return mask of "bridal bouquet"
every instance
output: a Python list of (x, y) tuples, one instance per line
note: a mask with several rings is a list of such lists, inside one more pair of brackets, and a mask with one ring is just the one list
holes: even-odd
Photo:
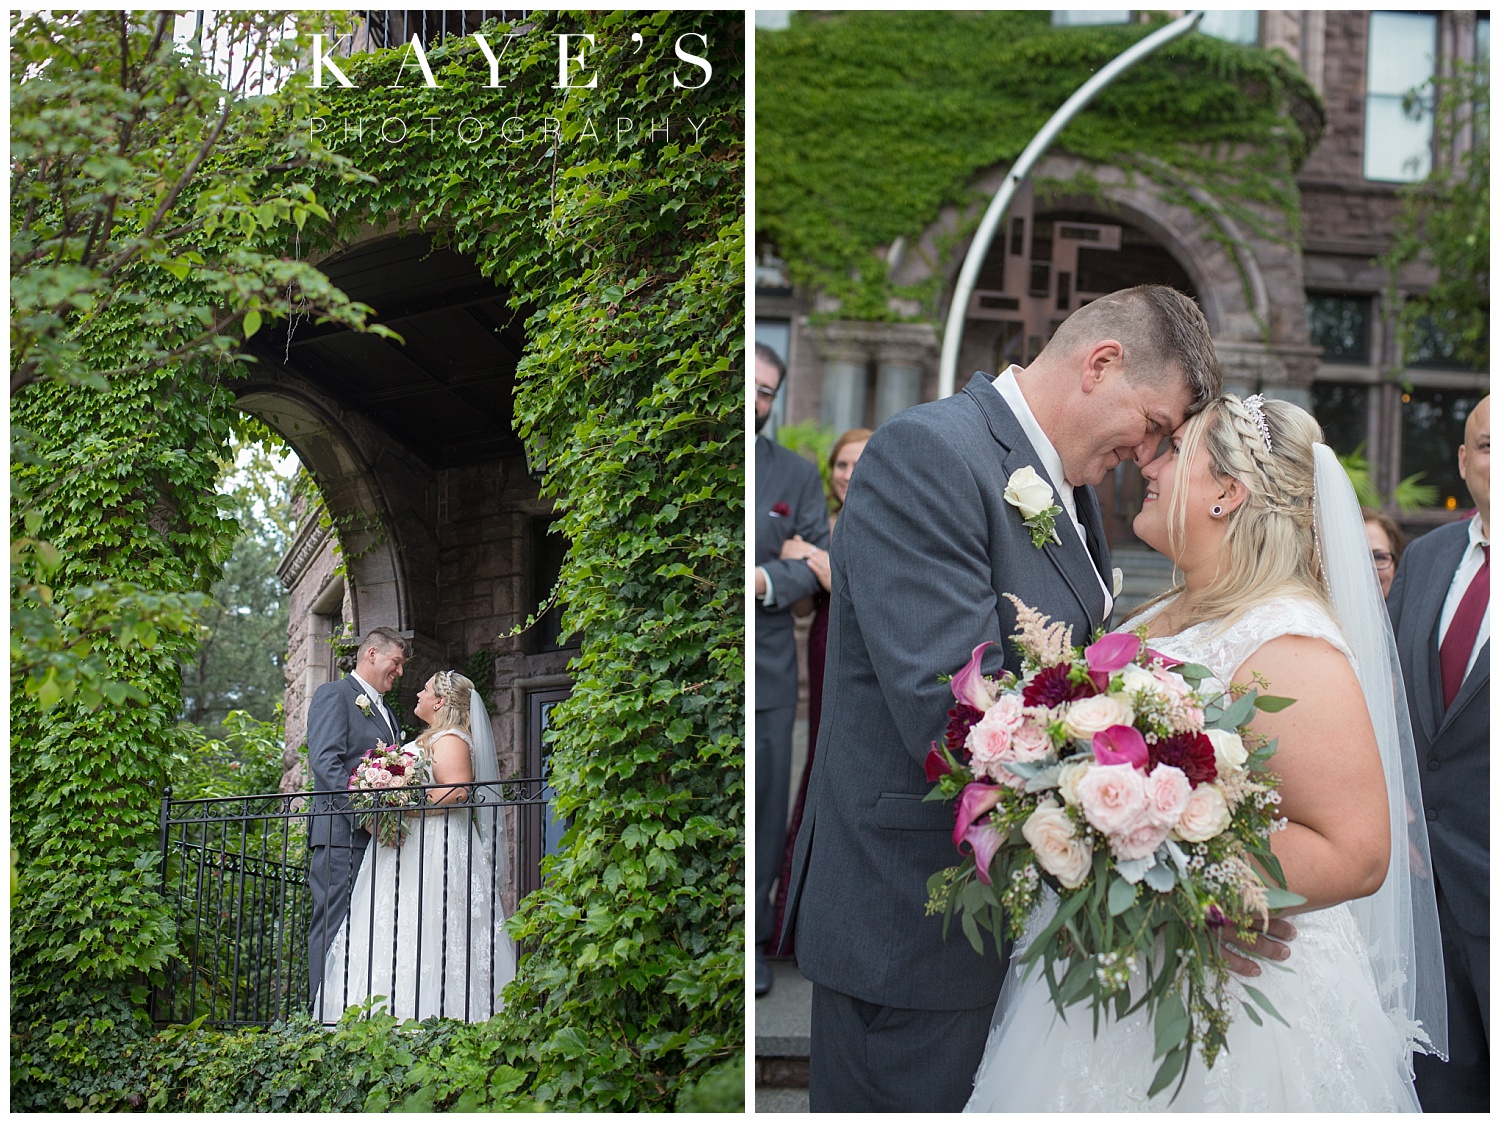
[[(1247, 937), (1258, 919), (1303, 899), (1289, 892), (1268, 840), (1279, 825), (1277, 779), (1265, 768), (1276, 746), (1242, 730), (1257, 708), (1271, 713), (1292, 703), (1239, 687), (1217, 697), (1199, 686), (1212, 673), (1203, 666), (1175, 662), (1148, 649), (1140, 635), (1113, 632), (1081, 650), (1072, 645), (1071, 630), (1010, 597), (1018, 610), (1016, 646), (1023, 659), (1023, 676), (984, 677), (979, 670), (985, 643), (950, 683), (956, 700), (942, 747), (935, 743), (925, 766), (933, 798), (957, 802), (953, 842), (965, 859), (929, 879), (928, 915), (958, 916), (968, 940), (983, 954), (981, 931), (1018, 938), (1043, 900), (1043, 884), (1055, 890), (1059, 907), (1019, 959), (1031, 971), (1040, 966), (1057, 1010), (1088, 1000), (1095, 1016), (1112, 1006), (1118, 1019), (1144, 1006), (1153, 1024), (1159, 1066), (1149, 1092), (1153, 1096), (1184, 1076), (1193, 1043), (1211, 1068), (1233, 1017), (1229, 975), (1217, 937), (1227, 928)], [(1262, 1012), (1281, 1020), (1268, 998), (1241, 978), (1246, 1015), (1260, 1025)], [(1143, 986), (1131, 994), (1131, 971), (1139, 970)]]
[[(349, 784), (351, 806), (355, 808), (395, 808), (416, 807), (423, 803), (425, 778), (415, 753), (377, 741), (376, 747), (365, 752), (351, 774)], [(407, 830), (404, 814), (370, 812), (356, 817), (357, 824), (374, 834), (380, 843), (393, 847), (399, 845)]]

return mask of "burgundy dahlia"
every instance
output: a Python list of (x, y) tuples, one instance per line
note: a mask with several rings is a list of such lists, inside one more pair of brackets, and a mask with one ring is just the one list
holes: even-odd
[(960, 702), (947, 712), (949, 720), (946, 728), (945, 745), (958, 759), (966, 761), (970, 756), (965, 744), (969, 730), (984, 716), (982, 711), (965, 703)]
[(1167, 738), (1162, 738), (1149, 745), (1150, 765), (1165, 764), (1180, 769), (1194, 787), (1202, 783), (1214, 781), (1217, 777), (1214, 752), (1212, 742), (1203, 733), (1179, 733)]
[(1100, 692), (1092, 681), (1080, 683), (1069, 679), (1070, 665), (1058, 664), (1040, 671), (1023, 689), (1022, 696), (1025, 705), (1053, 707), (1066, 702), (1093, 696)]

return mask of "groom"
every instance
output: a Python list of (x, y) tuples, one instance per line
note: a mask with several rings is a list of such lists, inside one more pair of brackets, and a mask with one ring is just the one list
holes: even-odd
[[(1221, 376), (1205, 319), (1191, 299), (1169, 288), (1147, 284), (1099, 298), (1068, 317), (1030, 367), (974, 377), (962, 393), (905, 411), (882, 425), (867, 444), (844, 507), (832, 560), (832, 601), (819, 751), (792, 868), (786, 930), (794, 930), (799, 967), (814, 983), (809, 1093), (813, 1111), (957, 1111), (965, 1104), (983, 1049), (1005, 968), (992, 949), (980, 958), (961, 936), (944, 941), (941, 919), (924, 915), (929, 875), (960, 860), (951, 840), (953, 809), (928, 801), (923, 761), (944, 727), (952, 693), (937, 676), (957, 672), (980, 642), (998, 641), (984, 660), (986, 673), (1021, 669), (1008, 642), (1016, 617), (1006, 592), (1072, 628), (1076, 643), (1109, 621), (1113, 605), (1107, 542), (1093, 486), (1123, 460), (1147, 463), (1167, 435), (1220, 391)], [(1003, 498), (1010, 476), (1029, 466), (1053, 489), (1056, 541), (1036, 546), (1019, 510)]]
[[(407, 653), (406, 640), (393, 628), (379, 626), (366, 635), (360, 646), (355, 670), (343, 679), (319, 686), (309, 706), (307, 720), (308, 753), (314, 792), (346, 791), (350, 775), (361, 756), (380, 742), (393, 746), (401, 744), (400, 723), (381, 698), (402, 674)], [(353, 828), (345, 799), (327, 795), (315, 798), (309, 832), (310, 861), (309, 882), (312, 900), (308, 963), (311, 1003), (317, 1003), (326, 953), (348, 911), (351, 887), (370, 836), (366, 830)], [(320, 814), (316, 812), (342, 809), (344, 813)]]

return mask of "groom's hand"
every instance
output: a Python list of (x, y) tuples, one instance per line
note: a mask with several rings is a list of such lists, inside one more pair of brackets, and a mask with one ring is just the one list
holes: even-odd
[(1292, 922), (1280, 917), (1273, 917), (1265, 924), (1252, 942), (1246, 942), (1230, 936), (1220, 937), (1227, 964), (1232, 971), (1245, 977), (1255, 977), (1261, 975), (1261, 966), (1255, 961), (1240, 952), (1249, 952), (1262, 959), (1281, 961), (1287, 959), (1291, 953), (1288, 942), (1295, 938), (1296, 930)]

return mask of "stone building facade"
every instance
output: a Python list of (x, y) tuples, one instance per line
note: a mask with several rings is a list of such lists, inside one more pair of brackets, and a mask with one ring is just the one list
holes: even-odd
[[(1447, 362), (1436, 344), (1426, 354), (1399, 355), (1385, 294), (1389, 279), (1376, 260), (1391, 244), (1401, 183), (1420, 179), (1426, 168), (1373, 159), (1393, 145), (1420, 148), (1421, 140), (1387, 124), (1391, 108), (1377, 91), (1422, 76), (1408, 66), (1390, 77), (1393, 53), (1407, 61), (1430, 40), (1429, 66), (1488, 57), (1488, 13), (1407, 13), (1262, 11), (1225, 14), (1238, 41), (1282, 49), (1303, 71), (1323, 104), (1287, 107), (1292, 121), (1325, 120), (1320, 141), (1295, 176), (1301, 204), (1301, 232), (1268, 207), (1256, 213), (1264, 233), (1249, 230), (1206, 194), (1189, 210), (1148, 179), (1053, 151), (1036, 164), (1031, 181), (1066, 182), (1085, 169), (1096, 184), (1090, 195), (1036, 197), (1023, 185), (990, 247), (969, 307), (958, 362), (957, 389), (975, 369), (993, 372), (1034, 357), (1061, 319), (1092, 297), (1141, 282), (1169, 283), (1197, 298), (1207, 317), (1231, 391), (1287, 398), (1315, 412), (1337, 451), (1367, 455), (1375, 485), (1388, 496), (1400, 478), (1421, 470), (1440, 489), (1433, 509), (1400, 516), (1414, 532), (1447, 520), (1470, 503), (1453, 462), (1465, 415), (1488, 389), (1488, 374)], [(757, 336), (787, 358), (788, 374), (776, 417), (787, 422), (815, 421), (835, 431), (879, 424), (899, 409), (937, 397), (941, 327), (933, 322), (872, 323), (840, 321), (822, 294), (791, 288), (772, 245), (760, 245), (755, 308)], [(915, 285), (938, 275), (948, 301), (969, 243), (959, 227), (971, 230), (1008, 169), (995, 166), (972, 182), (980, 201), (965, 215), (950, 207), (919, 235), (879, 249), (896, 284)], [(1100, 488), (1112, 546), (1133, 546), (1130, 523), (1141, 502), (1138, 473), (1121, 469)], [(1403, 293), (1419, 294), (1434, 280), (1430, 271), (1415, 267), (1398, 278)]]
[[(511, 425), (511, 399), (525, 316), (467, 260), (416, 235), (372, 231), (318, 265), (353, 298), (369, 304), (402, 341), (296, 325), (255, 341), (255, 362), (234, 387), (240, 407), (264, 420), (292, 445), (316, 486), (298, 500), (296, 533), (277, 573), (290, 592), (283, 792), (305, 790), (306, 707), (317, 687), (352, 669), (359, 637), (382, 624), (399, 630), (411, 646), (396, 711), (411, 736), (422, 727), (412, 714), (418, 691), (435, 671), (450, 667), (473, 678), (487, 704), (503, 778), (541, 778), (547, 766), (542, 736), (550, 706), (567, 695), (576, 641), (560, 634), (560, 610), (547, 604), (564, 552), (527, 454)], [(511, 830), (521, 849), (516, 890), (525, 893), (547, 835), (555, 833), (540, 808), (512, 812)]]

